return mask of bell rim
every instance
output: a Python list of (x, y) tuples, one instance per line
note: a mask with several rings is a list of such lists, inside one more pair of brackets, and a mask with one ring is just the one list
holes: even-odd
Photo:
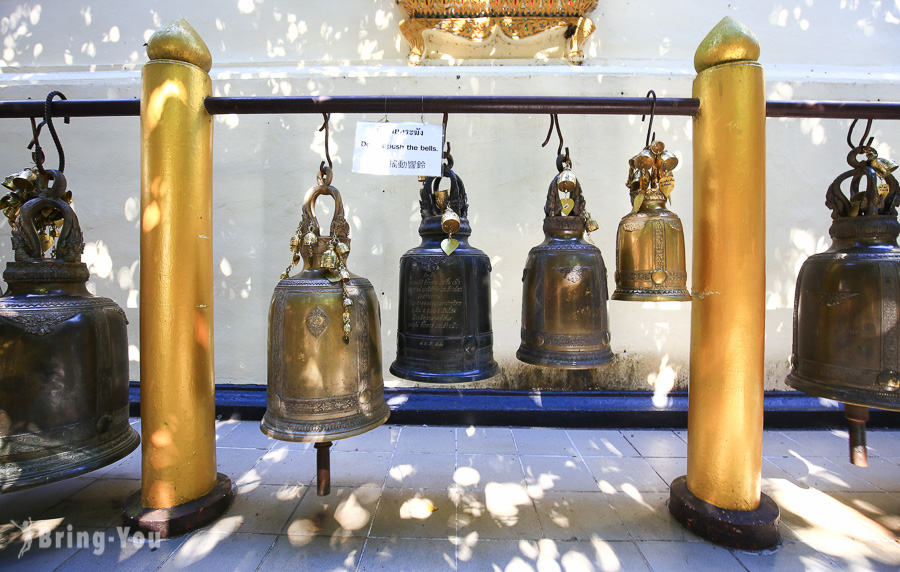
[[(583, 359), (570, 359), (566, 361), (562, 361), (550, 362), (538, 356), (536, 351), (521, 344), (516, 353), (516, 358), (520, 361), (532, 365), (557, 369), (577, 370), (578, 369), (590, 369), (609, 365), (617, 359), (616, 355), (612, 351), (611, 347), (607, 346), (598, 352), (574, 352), (561, 357), (574, 357), (590, 353), (593, 354), (599, 353), (600, 357), (587, 357)], [(542, 354), (552, 353), (543, 350)], [(555, 354), (561, 354), (564, 352), (552, 352)]]
[[(810, 395), (847, 404), (893, 411), (900, 411), (900, 392), (893, 393), (886, 391), (863, 390), (852, 388), (841, 387), (836, 379), (833, 383), (827, 383), (807, 377), (793, 369), (785, 378), (786, 384), (792, 388)], [(892, 398), (892, 402), (876, 401), (874, 397), (887, 397)], [(867, 399), (867, 395), (872, 397)]]
[[(271, 417), (268, 409), (260, 422), (260, 431), (270, 438), (281, 441), (292, 442), (309, 442), (313, 443), (334, 441), (353, 437), (366, 433), (384, 424), (390, 416), (390, 410), (386, 403), (376, 408), (376, 412), (383, 408), (385, 412), (375, 417), (369, 422), (351, 429), (331, 432), (312, 431), (308, 433), (296, 432), (291, 433), (277, 429), (271, 422)], [(301, 421), (280, 418), (299, 427), (305, 424)]]
[(684, 302), (688, 302), (692, 301), (692, 297), (686, 288), (675, 288), (669, 289), (678, 291), (678, 293), (668, 294), (649, 292), (643, 293), (618, 288), (610, 297), (610, 300), (623, 301), (648, 302), (667, 302), (671, 301)]
[(404, 368), (399, 358), (393, 362), (389, 368), (390, 373), (405, 380), (427, 383), (439, 384), (450, 383), (462, 383), (478, 381), (494, 377), (499, 374), (499, 364), (493, 359), (489, 360), (487, 367), (476, 370), (470, 370), (467, 372), (453, 372), (449, 373), (443, 372), (429, 373), (412, 371)]

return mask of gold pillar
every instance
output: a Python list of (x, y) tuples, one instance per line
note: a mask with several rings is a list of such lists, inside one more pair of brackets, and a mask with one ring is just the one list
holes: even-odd
[(204, 100), (211, 92), (211, 55), (204, 42), (188, 23), (181, 19), (160, 30), (149, 40), (147, 50), (151, 61), (144, 66), (142, 76), (141, 115), (141, 232), (140, 371), (143, 454), (141, 504), (147, 509), (179, 506), (208, 494), (217, 484), (214, 414), (212, 208), (212, 118), (204, 109)]
[(693, 271), (688, 436), (687, 487), (697, 498), (725, 510), (752, 511), (760, 505), (760, 488), (763, 412), (765, 291), (765, 103), (763, 68), (756, 62), (761, 51), (757, 40), (749, 29), (728, 16), (711, 31), (695, 53), (696, 78), (693, 87), (693, 96), (700, 99), (700, 110), (693, 123), (694, 192)]

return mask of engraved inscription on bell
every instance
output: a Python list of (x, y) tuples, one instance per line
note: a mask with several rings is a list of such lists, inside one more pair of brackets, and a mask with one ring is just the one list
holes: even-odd
[(315, 337), (319, 337), (326, 329), (329, 323), (329, 319), (327, 315), (321, 307), (316, 305), (309, 313), (306, 319), (306, 326), (310, 333)]
[(585, 266), (574, 266), (572, 267), (556, 267), (555, 270), (562, 274), (565, 279), (566, 280), (573, 284), (577, 284), (582, 278), (586, 271), (591, 270)]
[(431, 272), (426, 272), (418, 276), (410, 276), (408, 292), (408, 308), (411, 310), (409, 328), (433, 330), (454, 330), (460, 328), (462, 305), (462, 283), (459, 277)]
[(847, 299), (857, 296), (861, 293), (857, 292), (841, 291), (816, 291), (811, 293), (818, 297), (827, 307), (833, 307), (838, 305)]

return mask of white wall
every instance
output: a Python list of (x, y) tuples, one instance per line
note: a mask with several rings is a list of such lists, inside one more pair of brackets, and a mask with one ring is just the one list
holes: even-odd
[[(55, 88), (71, 98), (139, 98), (141, 65), (147, 60), (143, 44), (155, 28), (183, 16), (197, 29), (213, 53), (213, 94), (224, 96), (299, 95), (491, 95), (642, 96), (651, 88), (661, 97), (690, 97), (695, 47), (725, 14), (738, 18), (759, 36), (769, 99), (900, 101), (900, 3), (855, 0), (651, 2), (604, 0), (591, 16), (598, 27), (585, 48), (585, 64), (577, 68), (553, 59), (546, 66), (527, 61), (430, 61), (420, 67), (407, 66), (408, 46), (397, 30), (404, 13), (390, 0), (308, 0), (285, 3), (268, 0), (205, 2), (87, 0), (83, 2), (0, 2), (0, 99), (42, 99)], [(673, 380), (685, 383), (689, 351), (690, 303), (649, 304), (609, 302), (613, 349), (621, 359), (605, 370), (564, 374), (517, 364), (522, 269), (528, 250), (542, 240), (543, 197), (554, 172), (555, 146), (540, 147), (549, 122), (546, 116), (452, 115), (447, 126), (456, 165), (469, 190), (472, 243), (491, 256), (495, 353), (504, 373), (483, 385), (495, 387), (627, 388), (667, 390)], [(324, 153), (320, 116), (218, 116), (215, 121), (215, 158), (216, 374), (218, 383), (265, 383), (267, 310), (271, 292), (289, 258), (287, 244), (300, 218), (300, 202)], [(768, 120), (767, 211), (767, 388), (782, 388), (790, 351), (792, 302), (795, 277), (803, 258), (830, 245), (824, 193), (831, 180), (845, 169), (847, 120), (772, 119)], [(70, 125), (55, 122), (67, 152), (67, 175), (88, 244), (84, 258), (91, 266), (93, 291), (116, 300), (129, 313), (134, 379), (138, 378), (139, 121), (133, 118), (75, 118)], [(372, 280), (382, 302), (385, 373), (395, 354), (399, 256), (419, 242), (416, 178), (362, 176), (350, 172), (355, 121), (381, 119), (383, 115), (333, 115), (334, 183), (343, 193), (351, 225), (351, 270)], [(593, 237), (612, 270), (617, 223), (630, 210), (625, 186), (628, 159), (642, 148), (646, 132), (637, 116), (561, 116), (561, 125), (590, 209), (601, 226)], [(657, 117), (656, 135), (681, 158), (672, 208), (686, 224), (689, 280), (692, 216), (691, 119)], [(19, 171), (30, 163), (28, 120), (0, 121), (0, 175)], [(899, 123), (879, 120), (874, 126), (875, 145), (881, 155), (898, 156)], [(8, 239), (2, 239), (1, 263), (13, 259)], [(390, 115), (390, 120), (419, 120), (419, 114)], [(438, 123), (441, 116), (425, 115), (426, 122)]]

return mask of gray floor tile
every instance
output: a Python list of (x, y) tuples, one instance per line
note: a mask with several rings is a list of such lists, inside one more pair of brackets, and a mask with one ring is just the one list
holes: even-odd
[(67, 479), (37, 487), (0, 495), (0, 532), (3, 526), (9, 524), (9, 520), (22, 521), (29, 519), (37, 519), (38, 515), (89, 486), (94, 481), (85, 479)]
[[(316, 476), (316, 452), (312, 450), (304, 450), (298, 451), (283, 449), (264, 451), (256, 449), (220, 449), (218, 455), (226, 457), (228, 465), (235, 467), (230, 475), (233, 481), (240, 485), (253, 483), (264, 484), (293, 485), (307, 485), (313, 482)], [(220, 472), (225, 465), (223, 461), (220, 465)], [(334, 485), (339, 486), (339, 482)]]
[(704, 542), (678, 542), (638, 541), (637, 545), (652, 569), (667, 572), (696, 572), (700, 570), (714, 570), (718, 572), (745, 572), (745, 568), (730, 551), (724, 548)]
[(687, 446), (686, 442), (669, 430), (647, 430), (643, 431), (623, 430), (622, 433), (625, 437), (643, 457), (687, 457)]
[[(762, 455), (765, 457), (775, 456), (779, 457), (800, 456), (815, 456), (815, 453), (806, 446), (799, 442), (789, 437), (782, 432), (774, 431), (764, 431), (763, 436), (763, 442)], [(830, 444), (827, 448), (833, 448)]]
[(900, 492), (900, 467), (887, 459), (880, 457), (870, 457), (868, 460), (868, 467), (859, 467), (850, 463), (848, 457), (833, 457), (826, 459), (831, 463), (852, 474), (870, 483), (879, 489), (888, 492)]
[(395, 452), (392, 461), (385, 483), (386, 488), (419, 488), (440, 489), (454, 486), (454, 474), (456, 470), (456, 455), (441, 453), (407, 453)]
[[(283, 530), (288, 519), (292, 514), (303, 496), (307, 493), (308, 487), (293, 485), (262, 485), (254, 483), (247, 485), (238, 485), (234, 501), (225, 514), (207, 528), (219, 532), (230, 532), (273, 534), (278, 534)], [(315, 494), (314, 489), (311, 494)]]
[(598, 483), (600, 490), (606, 493), (614, 493), (620, 491), (663, 492), (668, 490), (669, 486), (645, 460), (641, 458), (585, 458), (584, 462)]
[(393, 538), (389, 539), (380, 538), (369, 540), (359, 564), (359, 572), (366, 572), (382, 571), (387, 572), (426, 572), (453, 571), (457, 570), (455, 559), (456, 546), (448, 539)]
[[(88, 548), (82, 549), (69, 559), (57, 570), (61, 572), (82, 572), (93, 569), (102, 570), (114, 570), (118, 572), (141, 572), (158, 569), (188, 537), (182, 537), (171, 539), (158, 539), (148, 542), (145, 537), (128, 539), (127, 534), (123, 529), (114, 527), (108, 529)], [(123, 540), (122, 535), (127, 535)]]
[(781, 431), (781, 434), (796, 442), (801, 446), (807, 449), (809, 455), (822, 456), (835, 456), (846, 454), (849, 450), (849, 438), (846, 430), (835, 430), (789, 430)]
[(518, 456), (512, 455), (495, 455), (480, 454), (476, 455), (459, 455), (456, 472), (454, 474), (454, 483), (459, 486), (475, 490), (482, 490), (490, 483), (513, 483), (524, 485), (526, 481), (522, 466)]
[(334, 487), (329, 495), (321, 497), (316, 495), (312, 489), (302, 499), (289, 519), (284, 531), (288, 535), (317, 535), (333, 537), (364, 537), (368, 534), (370, 525), (381, 495), (381, 487)]
[(142, 447), (138, 448), (122, 460), (114, 464), (103, 473), (103, 478), (124, 479), (129, 479), (138, 480), (142, 478)]
[(35, 520), (63, 519), (62, 526), (71, 524), (76, 527), (91, 527), (103, 529), (118, 523), (121, 519), (126, 500), (131, 494), (140, 489), (140, 482), (132, 480), (102, 479), (94, 481), (74, 495), (42, 512)]
[(448, 539), (456, 536), (456, 510), (455, 491), (437, 490), (385, 489), (377, 509), (370, 536), (382, 538), (421, 538)]
[(532, 496), (536, 497), (546, 491), (598, 491), (598, 485), (588, 468), (579, 457), (554, 457), (526, 456), (520, 456), (529, 492)]
[(457, 445), (459, 454), (479, 454), (514, 455), (518, 452), (510, 429), (505, 427), (470, 427), (457, 427), (456, 432)]
[(545, 538), (560, 540), (574, 540), (585, 541), (594, 538), (606, 540), (630, 540), (631, 536), (603, 493), (597, 492), (548, 492), (534, 500), (535, 505)]
[[(238, 420), (230, 420), (218, 420), (215, 424), (215, 433), (217, 442), (240, 425), (243, 423)], [(244, 422), (244, 424), (253, 423), (251, 422)]]
[(481, 539), (539, 539), (543, 535), (536, 509), (525, 487), (510, 483), (506, 484), (492, 483), (487, 486), (484, 491), (466, 491), (461, 494), (458, 509), (458, 536), (462, 538), (470, 537), (474, 533)]
[(512, 572), (537, 570), (542, 571), (591, 572), (650, 571), (635, 544), (627, 541), (611, 541), (596, 538), (583, 541), (560, 541), (548, 539), (536, 540), (499, 540), (463, 539), (458, 550), (459, 572), (504, 571)]
[(879, 490), (874, 485), (834, 464), (824, 457), (808, 457), (804, 458), (792, 457), (770, 457), (763, 460), (773, 464), (790, 475), (793, 481), (826, 492), (849, 492), (853, 491), (866, 492), (875, 492)]
[(663, 481), (671, 485), (672, 482), (679, 477), (687, 474), (687, 461), (686, 457), (676, 458), (654, 457), (656, 458), (647, 458), (646, 462), (653, 468)]
[(900, 432), (893, 430), (888, 430), (868, 429), (866, 437), (870, 455), (876, 455), (886, 457), (891, 457), (900, 458)]
[(343, 439), (335, 442), (334, 449), (342, 451), (377, 452), (393, 452), (398, 441), (401, 430), (401, 426), (383, 425), (367, 432), (347, 439)]
[(294, 535), (281, 535), (261, 564), (260, 570), (267, 572), (293, 571), (314, 572), (352, 572), (356, 570), (366, 538), (352, 537), (337, 537)]
[(840, 569), (826, 557), (808, 546), (798, 542), (790, 542), (780, 546), (775, 550), (759, 552), (732, 551), (736, 558), (746, 567), (749, 572), (838, 572)]
[(205, 572), (212, 570), (223, 572), (255, 570), (273, 545), (277, 537), (273, 535), (234, 533), (230, 534), (212, 531), (200, 531), (193, 534), (182, 543), (160, 569), (161, 572), (176, 570), (194, 570)]
[(267, 449), (273, 446), (277, 441), (270, 438), (261, 431), (257, 422), (244, 422), (239, 424), (231, 430), (224, 434), (221, 438), (217, 439), (216, 446), (218, 449), (227, 448), (246, 448)]
[(351, 452), (340, 450), (334, 450), (330, 457), (332, 486), (353, 487), (367, 485), (384, 486), (386, 476), (391, 465), (391, 452)]
[(577, 456), (578, 453), (565, 430), (557, 429), (541, 429), (513, 428), (512, 432), (520, 455), (566, 456), (570, 457)]
[(456, 429), (452, 427), (403, 426), (400, 432), (395, 451), (397, 453), (408, 453), (412, 452), (425, 453), (456, 453)]
[(671, 515), (666, 504), (669, 497), (667, 493), (640, 492), (632, 491), (628, 493), (619, 493), (607, 495), (609, 502), (630, 535), (630, 539), (645, 541), (651, 540), (682, 541), (697, 541), (701, 540), (681, 526)]
[(874, 493), (858, 493), (828, 493), (831, 497), (870, 521), (872, 527), (885, 535), (888, 539), (892, 538), (900, 542), (900, 496), (882, 492)]
[(640, 455), (627, 439), (617, 430), (583, 430), (569, 429), (567, 432), (571, 440), (582, 457), (636, 457)]
[(879, 541), (862, 541), (841, 536), (831, 535), (824, 535), (815, 537), (804, 539), (807, 544), (836, 564), (842, 569), (855, 571), (896, 572), (900, 567), (900, 546), (897, 542)]
[[(77, 536), (73, 536), (71, 545), (64, 540), (60, 542), (54, 537), (57, 532), (67, 533), (67, 525), (58, 523), (54, 521), (42, 521), (34, 524), (26, 533), (27, 538), (20, 538), (0, 549), (0, 567), (4, 572), (13, 571), (31, 572), (46, 570), (54, 570), (65, 562), (86, 545), (90, 546), (89, 541), (79, 546)], [(87, 527), (73, 527), (73, 535), (79, 532), (86, 533), (91, 537), (96, 533), (103, 534), (104, 529)], [(41, 535), (44, 535), (45, 543), (41, 543)]]

